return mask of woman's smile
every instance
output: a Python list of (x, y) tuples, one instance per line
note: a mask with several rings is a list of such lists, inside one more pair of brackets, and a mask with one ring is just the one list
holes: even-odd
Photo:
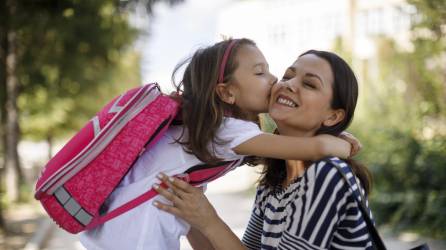
[(291, 98), (285, 95), (281, 94), (280, 93), (276, 100), (277, 105), (278, 104), (288, 106), (286, 107), (297, 108), (299, 106), (296, 101), (295, 101)]

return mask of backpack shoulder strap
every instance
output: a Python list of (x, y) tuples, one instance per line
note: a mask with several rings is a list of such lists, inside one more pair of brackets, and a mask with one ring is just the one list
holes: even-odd
[[(369, 214), (369, 210), (366, 204), (366, 199), (362, 192), (361, 193), (360, 187), (356, 180), (356, 178), (354, 175), (353, 179), (357, 187), (356, 193), (349, 179), (345, 173), (342, 168), (344, 168), (340, 164), (336, 159), (331, 158), (326, 160), (334, 165), (334, 166), (339, 172), (348, 185), (359, 208), (362, 214), (363, 218), (366, 223), (367, 229), (371, 237), (372, 243), (374, 248), (381, 250), (386, 250), (384, 242), (378, 232)], [(347, 167), (351, 167), (347, 165)]]
[[(205, 165), (207, 164), (198, 165), (190, 169), (184, 174), (176, 175), (175, 177), (179, 178), (193, 185), (199, 185), (213, 180), (220, 177), (240, 164), (242, 160), (236, 160), (234, 161), (221, 162), (215, 165)], [(87, 230), (91, 229), (112, 219), (140, 205), (145, 202), (158, 195), (157, 191), (152, 188), (139, 196), (116, 208), (109, 212), (104, 215), (95, 217), (86, 227), (86, 231)], [(159, 184), (166, 189), (168, 187), (163, 183)]]

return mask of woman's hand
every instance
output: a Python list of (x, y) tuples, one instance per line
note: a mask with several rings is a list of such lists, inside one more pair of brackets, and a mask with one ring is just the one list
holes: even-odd
[(352, 147), (351, 151), (350, 156), (351, 157), (355, 156), (362, 148), (362, 145), (359, 140), (350, 133), (343, 131), (338, 137), (350, 143)]
[[(158, 178), (166, 185), (155, 185), (154, 188), (160, 194), (173, 203), (169, 205), (156, 201), (153, 204), (158, 208), (181, 218), (190, 224), (192, 228), (188, 235), (188, 238), (192, 246), (198, 246), (202, 249), (229, 250), (246, 250), (241, 241), (231, 230), (218, 216), (215, 210), (205, 196), (200, 188), (196, 188), (185, 182), (177, 178), (167, 176), (159, 173)], [(201, 235), (194, 233), (196, 228), (207, 240), (205, 241)], [(164, 187), (168, 186), (169, 190)]]
[(205, 232), (210, 227), (219, 222), (219, 218), (216, 212), (200, 188), (197, 188), (177, 178), (167, 176), (163, 174), (159, 174), (158, 177), (169, 189), (169, 190), (159, 185), (154, 185), (154, 189), (161, 195), (173, 203), (169, 205), (156, 201), (153, 204), (158, 208), (185, 220), (187, 222), (192, 226), (203, 232)]

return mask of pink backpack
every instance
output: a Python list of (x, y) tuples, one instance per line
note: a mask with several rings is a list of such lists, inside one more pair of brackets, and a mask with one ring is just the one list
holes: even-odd
[[(157, 142), (167, 129), (179, 111), (179, 103), (161, 93), (157, 84), (148, 84), (129, 91), (111, 101), (70, 140), (45, 166), (37, 182), (35, 198), (39, 200), (52, 219), (62, 228), (71, 233), (76, 233), (93, 228), (139, 205), (158, 194), (154, 189), (149, 190), (132, 200), (115, 209), (104, 214), (100, 211), (103, 204), (135, 162), (140, 154)], [(211, 166), (205, 164), (191, 167), (181, 178), (195, 185), (211, 181), (221, 176), (241, 164), (241, 161), (229, 161)]]

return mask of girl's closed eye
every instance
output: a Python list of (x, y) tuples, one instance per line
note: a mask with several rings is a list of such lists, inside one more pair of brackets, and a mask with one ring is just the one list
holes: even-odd
[(257, 64), (254, 68), (254, 74), (257, 76), (261, 76), (265, 75), (265, 74), (268, 70), (267, 71), (267, 66), (266, 66), (262, 64)]
[(264, 67), (259, 67), (254, 71), (255, 73), (255, 75), (260, 76), (266, 75), (269, 71)]

